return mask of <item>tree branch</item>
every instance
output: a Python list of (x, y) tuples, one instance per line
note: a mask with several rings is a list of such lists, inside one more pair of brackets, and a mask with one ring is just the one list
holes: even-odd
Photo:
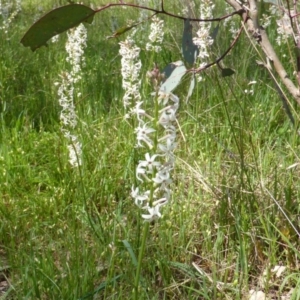
[(162, 14), (175, 18), (183, 20), (186, 20), (200, 22), (218, 22), (237, 14), (240, 15), (242, 11), (244, 11), (242, 7), (240, 10), (236, 10), (230, 14), (225, 15), (220, 17), (208, 19), (192, 18), (184, 17), (173, 14), (166, 11), (165, 10), (163, 6), (162, 9), (156, 9), (144, 6), (142, 6), (130, 3), (110, 3), (106, 5), (99, 8), (94, 11), (97, 12), (97, 13), (111, 7), (115, 7), (122, 6), (135, 8), (140, 9), (142, 9), (154, 12), (158, 14)]
[[(284, 67), (278, 57), (272, 45), (269, 40), (268, 36), (266, 32), (263, 28), (259, 26), (258, 15), (256, 0), (249, 0), (249, 16), (245, 21), (245, 16), (243, 16), (244, 20), (247, 25), (248, 29), (251, 34), (256, 40), (267, 57), (273, 64), (275, 70), (286, 87), (290, 93), (300, 106), (300, 94), (299, 89), (295, 85), (288, 75)], [(241, 10), (242, 6), (235, 0), (225, 0), (230, 5), (236, 10)]]

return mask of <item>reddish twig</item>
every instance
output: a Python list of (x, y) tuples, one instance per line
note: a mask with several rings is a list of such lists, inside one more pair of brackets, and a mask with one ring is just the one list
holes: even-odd
[(187, 20), (188, 18), (190, 21), (205, 22), (219, 22), (235, 15), (240, 15), (245, 12), (244, 9), (239, 10), (223, 16), (216, 18), (208, 19), (192, 18), (184, 17), (173, 14), (166, 11), (165, 10), (163, 6), (163, 1), (162, 4), (162, 9), (160, 9), (160, 10), (144, 6), (128, 3), (110, 3), (94, 11), (97, 13), (111, 7), (130, 7), (140, 9), (142, 9), (154, 12), (157, 14), (162, 14), (175, 18), (183, 20)]

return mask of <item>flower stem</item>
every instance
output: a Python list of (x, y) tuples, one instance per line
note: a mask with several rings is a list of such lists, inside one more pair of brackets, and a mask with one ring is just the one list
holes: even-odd
[(148, 235), (150, 222), (145, 222), (144, 225), (144, 229), (142, 238), (141, 245), (138, 258), (138, 263), (136, 271), (135, 281), (134, 290), (134, 299), (137, 300), (139, 299), (139, 287), (141, 270), (143, 257), (144, 256), (144, 252)]

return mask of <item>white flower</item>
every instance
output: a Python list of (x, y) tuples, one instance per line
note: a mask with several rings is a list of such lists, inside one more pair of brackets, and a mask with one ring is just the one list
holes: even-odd
[(155, 159), (158, 155), (156, 154), (152, 156), (150, 156), (148, 152), (147, 154), (146, 152), (145, 157), (146, 160), (140, 161), (136, 169), (137, 179), (141, 181), (143, 181), (143, 179), (139, 176), (141, 175), (146, 179), (149, 181), (150, 181), (149, 177), (148, 176), (149, 174), (153, 174), (155, 170), (157, 170), (161, 165), (162, 164), (158, 161), (155, 161)]
[(176, 138), (176, 130), (175, 126), (171, 125), (173, 124), (169, 124), (166, 126), (164, 126), (165, 131), (165, 135), (159, 139), (159, 142), (165, 141), (166, 140), (170, 140), (173, 144)]
[(151, 222), (159, 218), (161, 218), (161, 214), (159, 210), (161, 206), (165, 205), (167, 202), (165, 198), (164, 198), (157, 201), (156, 202), (154, 207), (150, 207), (150, 206), (145, 207), (145, 209), (147, 209), (149, 214), (142, 214), (142, 218), (144, 218), (146, 222)]
[(260, 23), (262, 27), (267, 28), (271, 23), (271, 16), (263, 13), (262, 16), (261, 20), (260, 18)]
[(56, 35), (52, 37), (51, 40), (52, 43), (57, 43), (59, 39), (59, 35)]
[(172, 179), (170, 177), (170, 173), (167, 171), (163, 170), (158, 172), (157, 171), (155, 178), (151, 179), (158, 185), (160, 185), (160, 189), (163, 190), (167, 189), (170, 184), (172, 183)]
[[(10, 10), (10, 4), (11, 4), (8, 0), (5, 7), (4, 5), (3, 8), (0, 0), (0, 16), (2, 16), (2, 25), (0, 22), (0, 30), (1, 30), (6, 34), (8, 34), (9, 30), (9, 28), (11, 24), (22, 9), (21, 6), (21, 0), (16, 0), (14, 9), (11, 13)], [(9, 37), (6, 38), (9, 39)]]
[(147, 43), (146, 46), (146, 51), (153, 51), (157, 53), (158, 53), (162, 50), (161, 46), (156, 45), (152, 45), (149, 43)]
[(119, 52), (122, 57), (121, 62), (122, 86), (125, 91), (125, 96), (124, 94), (123, 101), (124, 107), (130, 106), (132, 101), (139, 101), (141, 97), (139, 92), (140, 84), (140, 76), (141, 62), (139, 58), (140, 48), (136, 46), (132, 38), (128, 37), (125, 41), (120, 43), (120, 48)]
[[(158, 103), (164, 106), (168, 103), (170, 97), (170, 93), (166, 93), (160, 90), (159, 89), (158, 98)], [(151, 94), (154, 96), (155, 94), (156, 93)]]
[[(139, 11), (139, 22), (145, 21), (148, 17), (149, 13), (147, 10), (141, 9)], [(139, 0), (137, 1), (140, 6), (147, 6), (149, 1), (149, 0)]]
[[(214, 42), (210, 35), (211, 23), (212, 22), (199, 22), (199, 29), (196, 33), (197, 37), (194, 37), (193, 40), (194, 44), (199, 47), (199, 52), (198, 56), (201, 60), (205, 59), (209, 57), (209, 49), (208, 49), (213, 43)], [(215, 5), (213, 4), (211, 0), (203, 0), (200, 5), (200, 17), (201, 19), (205, 19), (212, 18), (213, 14), (212, 13)]]
[(87, 31), (83, 24), (80, 24), (77, 28), (73, 29), (68, 32), (68, 39), (66, 45), (67, 55), (68, 53), (67, 60), (71, 67), (71, 71), (63, 73), (61, 76), (61, 82), (56, 82), (55, 84), (58, 88), (59, 103), (62, 108), (60, 115), (61, 125), (61, 131), (69, 143), (68, 147), (70, 164), (74, 167), (78, 167), (82, 163), (81, 156), (82, 152), (81, 147), (81, 143), (79, 142), (77, 137), (73, 132), (77, 125), (77, 117), (74, 102), (74, 84), (81, 79), (81, 67), (84, 62), (84, 50), (86, 46)]
[[(147, 176), (146, 174), (147, 172), (146, 168), (142, 166), (138, 165), (136, 169), (136, 176), (139, 181), (143, 182), (145, 178), (146, 179), (149, 181), (150, 180)], [(141, 178), (141, 174), (142, 176), (144, 178)]]
[(58, 92), (59, 99), (59, 103), (62, 108), (60, 115), (60, 119), (63, 125), (66, 127), (74, 129), (76, 127), (77, 123), (77, 118), (75, 110), (75, 108), (73, 100), (73, 91), (74, 89), (72, 85), (66, 79), (62, 79), (57, 94)]
[(154, 44), (155, 43), (161, 44), (163, 42), (164, 32), (164, 22), (156, 16), (155, 15), (152, 19), (152, 21), (150, 29), (151, 32), (149, 36), (149, 40)]
[[(249, 94), (253, 95), (254, 94), (254, 90), (252, 87), (250, 90), (246, 89), (244, 90), (245, 94)], [(251, 81), (247, 84), (251, 86), (256, 84), (258, 82), (256, 81)]]
[(81, 79), (80, 73), (81, 69), (81, 66), (84, 62), (84, 49), (86, 48), (87, 32), (87, 31), (85, 27), (82, 23), (74, 29), (71, 29), (68, 33), (68, 40), (66, 44), (66, 49), (68, 54), (67, 61), (71, 64), (72, 68), (71, 72), (70, 74), (73, 81), (75, 83)]
[(154, 207), (147, 207), (148, 211), (149, 214), (142, 214), (142, 219), (143, 217), (146, 221), (151, 222), (161, 217), (161, 213), (159, 212), (160, 206), (161, 205), (158, 205)]
[[(136, 168), (136, 178), (140, 181), (141, 189), (147, 192), (140, 191), (138, 187), (132, 189), (131, 196), (133, 197), (135, 204), (148, 210), (148, 214), (142, 214), (142, 218), (146, 221), (153, 221), (161, 217), (160, 207), (169, 201), (171, 193), (170, 186), (172, 182), (170, 174), (174, 167), (175, 158), (174, 153), (177, 143), (175, 142), (176, 138), (176, 129), (175, 125), (177, 121), (176, 117), (176, 113), (179, 107), (179, 98), (175, 95), (171, 93), (165, 93), (159, 90), (151, 94), (158, 103), (157, 112), (154, 117), (148, 114), (144, 108), (142, 108), (143, 101), (137, 101), (134, 107), (129, 110), (129, 115), (135, 115), (138, 122), (138, 126), (135, 130), (138, 147), (144, 147), (152, 151), (145, 152), (145, 158), (139, 162)], [(145, 122), (146, 117), (148, 122)]]
[[(277, 23), (278, 28), (277, 29), (278, 34), (284, 35), (288, 36), (293, 34), (293, 28), (291, 26), (290, 20), (289, 16), (285, 13), (282, 18), (276, 21)], [(290, 13), (293, 14), (292, 10)]]
[(164, 154), (168, 160), (173, 159), (174, 159), (174, 151), (177, 145), (172, 139), (167, 139), (166, 142), (166, 144), (158, 144), (158, 147), (161, 151), (163, 156)]
[(138, 187), (134, 188), (133, 186), (132, 189), (131, 195), (134, 199), (136, 205), (140, 206), (143, 205), (144, 201), (147, 201), (149, 198), (150, 192), (149, 190), (141, 194), (140, 195), (139, 189)]
[(164, 106), (168, 103), (169, 99), (170, 100), (175, 103), (179, 104), (179, 98), (175, 95), (172, 93), (166, 93), (160, 90), (159, 93), (158, 99), (158, 103)]
[(157, 53), (161, 51), (161, 49), (162, 49), (160, 45), (162, 44), (164, 36), (164, 21), (160, 19), (156, 16), (155, 15), (152, 19), (152, 22), (150, 28), (150, 33), (149, 37), (150, 43), (149, 41), (146, 45), (146, 50), (149, 51), (153, 51)]
[(139, 121), (141, 117), (142, 116), (146, 114), (145, 110), (141, 108), (141, 106), (143, 103), (142, 101), (138, 101), (137, 103), (136, 101), (136, 105), (135, 107), (130, 109), (130, 114), (136, 114), (136, 115), (138, 119)]
[(159, 119), (159, 124), (160, 124), (165, 127), (165, 126), (167, 127), (168, 125), (176, 120), (176, 111), (175, 109), (171, 109), (167, 111), (163, 111)]
[(151, 120), (154, 119), (151, 116), (146, 113), (144, 109), (141, 108), (141, 107), (143, 103), (143, 101), (139, 101), (135, 103), (137, 104), (136, 105), (135, 107), (130, 109), (129, 115), (136, 115), (137, 118), (141, 123), (142, 121), (141, 117), (145, 116)]
[(149, 152), (148, 154), (147, 152), (145, 155), (145, 161), (140, 161), (138, 167), (139, 168), (144, 168), (146, 169), (146, 173), (153, 174), (154, 171), (160, 167), (161, 163), (155, 160), (158, 155), (157, 154), (150, 156)]
[(142, 141), (143, 142), (151, 149), (153, 146), (153, 140), (148, 136), (152, 133), (156, 131), (155, 129), (148, 127), (147, 128), (147, 123), (143, 124), (139, 124), (139, 125), (135, 130), (137, 137), (137, 146), (139, 147), (143, 147)]
[(257, 83), (258, 82), (254, 80), (252, 81), (251, 81), (247, 84), (249, 85), (253, 85)]
[(73, 139), (72, 144), (70, 144), (67, 146), (69, 151), (69, 161), (72, 167), (77, 167), (82, 164), (82, 160), (81, 158), (82, 154), (81, 143), (78, 141), (76, 136), (74, 136), (74, 141)]

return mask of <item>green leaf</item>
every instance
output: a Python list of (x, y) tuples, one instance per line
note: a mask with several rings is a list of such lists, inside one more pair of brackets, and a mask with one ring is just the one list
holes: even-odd
[(196, 274), (194, 270), (190, 265), (178, 262), (168, 261), (168, 265), (179, 270), (180, 270), (184, 273), (190, 277), (188, 278), (195, 278), (196, 276)]
[(139, 24), (135, 24), (130, 26), (125, 26), (118, 29), (114, 32), (112, 36), (107, 37), (107, 39), (114, 38), (119, 36), (130, 30), (138, 25)]
[(136, 267), (137, 267), (137, 259), (132, 248), (130, 244), (127, 240), (122, 240), (123, 243), (125, 247), (129, 253), (132, 260), (133, 265)]
[(103, 290), (109, 285), (113, 283), (115, 284), (117, 280), (119, 280), (120, 279), (122, 275), (118, 275), (114, 277), (111, 280), (103, 282), (97, 287), (94, 291), (90, 292), (87, 294), (78, 299), (78, 300), (93, 299), (94, 299), (93, 296), (97, 294), (101, 291)]
[(71, 4), (53, 10), (44, 16), (31, 26), (22, 39), (21, 42), (25, 47), (29, 46), (33, 52), (34, 51), (43, 45), (47, 46), (46, 42), (54, 36), (78, 25), (83, 22), (92, 23), (94, 14), (97, 12), (86, 6), (78, 4)]
[(222, 69), (222, 77), (227, 77), (232, 75), (236, 72), (235, 71), (229, 68), (226, 68)]
[(195, 60), (199, 53), (199, 50), (197, 46), (193, 43), (192, 28), (193, 28), (190, 21), (188, 20), (184, 20), (184, 28), (182, 40), (182, 50), (183, 56), (186, 62), (190, 64), (194, 64)]
[(165, 76), (166, 79), (163, 83), (160, 88), (160, 91), (167, 93), (169, 93), (173, 91), (178, 85), (180, 83), (181, 79), (185, 74), (187, 69), (182, 61), (179, 61), (168, 64), (162, 72)]

